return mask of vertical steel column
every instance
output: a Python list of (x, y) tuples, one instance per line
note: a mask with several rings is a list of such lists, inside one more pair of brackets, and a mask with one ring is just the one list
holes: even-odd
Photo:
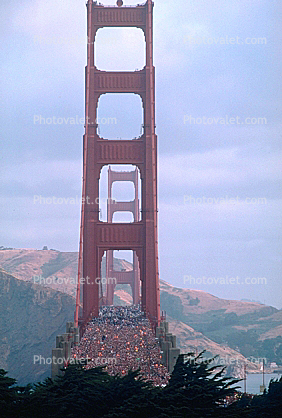
[[(153, 63), (153, 1), (149, 0), (144, 4), (130, 7), (122, 6), (121, 2), (116, 6), (104, 6), (95, 2), (88, 0), (87, 6), (88, 24), (88, 58), (86, 70), (86, 126), (84, 138), (84, 166), (83, 189), (86, 202), (82, 209), (83, 224), (82, 231), (83, 275), (83, 315), (80, 322), (85, 324), (92, 316), (98, 316), (99, 306), (99, 286), (96, 282), (96, 278), (100, 276), (101, 261), (104, 251), (113, 250), (132, 250), (136, 252), (140, 268), (140, 277), (142, 285), (142, 309), (156, 327), (160, 322), (160, 310), (158, 260), (157, 211), (157, 138), (155, 132), (155, 73)], [(110, 164), (133, 164), (139, 168), (142, 182), (142, 219), (129, 224), (101, 222), (99, 218), (99, 184), (100, 172), (103, 166)], [(94, 47), (95, 37), (98, 29), (105, 27), (134, 27), (141, 28), (145, 34), (146, 50), (146, 65), (142, 70), (133, 72), (111, 72), (101, 71), (96, 68), (94, 58)], [(136, 140), (117, 140), (111, 141), (98, 137), (96, 120), (99, 96), (106, 93), (132, 93), (139, 94), (142, 98), (144, 114), (144, 131), (142, 136)]]
[[(113, 171), (110, 167), (108, 170), (108, 190), (107, 213), (107, 222), (112, 224), (114, 213), (120, 211), (127, 211), (132, 213), (134, 222), (139, 222), (140, 220), (139, 200), (138, 193), (138, 171), (137, 167), (134, 171), (122, 172)], [(112, 305), (113, 303), (116, 284), (130, 284), (132, 291), (133, 304), (137, 305), (140, 301), (140, 277), (138, 264), (138, 260), (135, 250), (133, 253), (133, 271), (120, 272), (114, 270), (114, 263), (113, 250), (108, 250), (106, 253), (106, 278), (107, 282), (106, 287), (106, 305)], [(112, 186), (115, 181), (132, 181), (134, 185), (135, 197), (133, 201), (125, 202), (115, 202), (113, 199), (112, 190)], [(115, 283), (109, 280), (111, 278), (115, 278)]]

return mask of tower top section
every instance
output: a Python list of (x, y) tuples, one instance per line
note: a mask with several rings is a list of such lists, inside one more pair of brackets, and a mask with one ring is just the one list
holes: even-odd
[[(117, 0), (115, 5), (104, 5), (92, 0), (88, 0), (87, 4), (88, 12), (91, 23), (93, 39), (94, 41), (97, 30), (104, 27), (134, 27), (142, 29), (146, 37), (148, 30), (149, 21), (151, 21), (150, 26), (152, 26), (152, 11), (154, 4), (152, 0), (148, 0), (144, 3), (135, 5), (124, 5), (123, 0)], [(91, 12), (89, 14), (90, 8)]]

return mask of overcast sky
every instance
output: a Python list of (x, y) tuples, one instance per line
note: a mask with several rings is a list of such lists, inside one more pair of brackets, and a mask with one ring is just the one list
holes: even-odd
[[(255, 299), (282, 309), (281, 245), (281, 0), (156, 0), (154, 10), (154, 62), (156, 69), (156, 111), (159, 158), (159, 249), (161, 278), (179, 287), (202, 289), (220, 297), (235, 299)], [(26, 0), (22, 2), (1, 2), (2, 25), (1, 30), (2, 109), (1, 150), (1, 245), (19, 248), (41, 248), (45, 245), (63, 251), (78, 251), (80, 204), (43, 204), (44, 198), (51, 197), (79, 200), (81, 195), (81, 166), (84, 107), (84, 69), (86, 62), (86, 8), (83, 0)], [(105, 70), (134, 70), (144, 65), (144, 39), (141, 29), (103, 29), (98, 32), (96, 54), (98, 68)], [(131, 138), (140, 136), (142, 117), (140, 99), (137, 95), (112, 96), (101, 97), (99, 106), (100, 134), (106, 138)], [(126, 188), (115, 191), (118, 199), (126, 192)], [(234, 284), (227, 284), (226, 278), (238, 278)], [(246, 284), (246, 278), (250, 278), (253, 284)], [(139, 2), (123, 1), (127, 5)]]

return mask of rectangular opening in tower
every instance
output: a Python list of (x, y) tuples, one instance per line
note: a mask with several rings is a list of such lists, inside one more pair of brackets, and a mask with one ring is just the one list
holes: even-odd
[(99, 220), (103, 222), (122, 223), (128, 223), (137, 222), (142, 219), (142, 185), (139, 168), (134, 165), (118, 165), (112, 164), (103, 166), (100, 174), (99, 189)]
[(110, 28), (101, 28), (97, 31), (94, 45), (95, 57), (95, 61), (97, 69), (105, 71), (132, 71), (141, 70), (145, 65), (145, 40), (143, 31), (138, 28), (122, 28), (112, 27)]
[(113, 140), (120, 139), (135, 139), (139, 137), (143, 134), (143, 125), (144, 123), (143, 106), (141, 98), (138, 94), (128, 93), (107, 93), (100, 96), (98, 103), (97, 116), (97, 125), (98, 123), (97, 133), (101, 138)]
[(104, 268), (102, 265), (103, 277), (101, 287), (102, 292), (101, 296), (104, 305), (128, 305), (132, 304), (139, 305), (141, 298), (141, 288), (139, 262), (136, 252), (131, 250), (111, 250), (105, 252), (105, 257), (103, 257)]

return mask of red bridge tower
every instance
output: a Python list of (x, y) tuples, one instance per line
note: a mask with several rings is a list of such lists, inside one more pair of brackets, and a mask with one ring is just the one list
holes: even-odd
[[(138, 172), (137, 168), (133, 171), (114, 171), (109, 168), (108, 171), (108, 190), (107, 213), (107, 221), (112, 222), (114, 213), (120, 211), (127, 211), (132, 213), (133, 215), (134, 222), (139, 222), (140, 220), (138, 190)], [(132, 292), (133, 304), (136, 305), (140, 303), (140, 280), (138, 262), (138, 258), (135, 252), (133, 252), (133, 269), (130, 271), (118, 271), (114, 270), (114, 262), (113, 251), (109, 250), (106, 254), (106, 277), (107, 281), (106, 288), (106, 305), (112, 305), (114, 300), (114, 293), (116, 284), (130, 284)], [(113, 199), (112, 192), (112, 186), (115, 181), (130, 181), (134, 183), (135, 197), (133, 201), (117, 202)]]
[[(104, 6), (95, 2), (88, 0), (87, 7), (88, 35), (88, 52), (86, 72), (86, 120), (84, 140), (83, 183), (78, 278), (78, 287), (75, 320), (77, 325), (79, 313), (81, 272), (83, 271), (83, 305), (82, 316), (79, 322), (83, 325), (93, 316), (98, 316), (99, 306), (99, 284), (96, 279), (101, 277), (101, 265), (102, 257), (105, 251), (122, 250), (130, 250), (134, 251), (138, 259), (140, 269), (141, 291), (141, 307), (154, 326), (160, 325), (160, 308), (158, 262), (157, 203), (157, 138), (155, 132), (155, 70), (153, 64), (153, 1), (149, 0), (144, 4), (135, 6), (123, 6), (123, 1), (117, 1), (117, 6)], [(91, 203), (99, 201), (99, 182), (101, 170), (104, 166), (110, 164), (129, 164), (137, 166), (140, 172), (141, 182), (141, 207), (142, 219), (129, 223), (100, 222), (99, 217), (99, 206)], [(146, 64), (142, 70), (131, 72), (113, 72), (101, 71), (96, 68), (94, 60), (95, 37), (98, 30), (104, 27), (134, 27), (141, 28), (145, 34), (146, 52)], [(140, 95), (142, 100), (144, 116), (144, 132), (138, 139), (128, 140), (109, 140), (101, 138), (98, 134), (97, 117), (97, 109), (99, 97), (106, 93), (134, 93)]]

